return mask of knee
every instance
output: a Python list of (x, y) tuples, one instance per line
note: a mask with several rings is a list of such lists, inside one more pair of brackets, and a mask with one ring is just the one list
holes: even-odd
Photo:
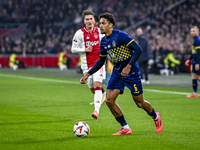
[(107, 106), (110, 106), (114, 104), (114, 100), (107, 98), (106, 97), (106, 101), (105, 101)]
[(94, 88), (97, 87), (102, 87), (102, 83), (100, 82), (94, 82)]
[(143, 108), (143, 104), (140, 102), (136, 102), (137, 107), (139, 108)]

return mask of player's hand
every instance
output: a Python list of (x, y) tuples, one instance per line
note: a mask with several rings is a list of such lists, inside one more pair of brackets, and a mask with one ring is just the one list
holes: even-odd
[(90, 76), (89, 73), (86, 73), (80, 80), (81, 85), (82, 84), (85, 84), (89, 76)]
[(199, 64), (195, 64), (195, 70), (198, 71), (199, 71), (200, 67), (199, 68)]
[(85, 52), (91, 52), (92, 50), (92, 46), (90, 44), (86, 49), (85, 47)]
[(189, 61), (189, 59), (185, 61), (185, 65), (188, 66), (189, 66), (190, 59)]
[(131, 68), (131, 65), (128, 64), (122, 71), (121, 74), (123, 76), (128, 76)]

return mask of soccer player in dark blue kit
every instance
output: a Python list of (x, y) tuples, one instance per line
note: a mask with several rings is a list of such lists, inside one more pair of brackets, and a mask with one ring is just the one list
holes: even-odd
[(193, 93), (189, 95), (185, 96), (188, 98), (197, 98), (198, 96), (197, 91), (198, 83), (198, 79), (200, 82), (200, 66), (199, 68), (200, 60), (200, 43), (199, 28), (197, 26), (193, 26), (190, 31), (191, 36), (194, 38), (192, 48), (192, 55), (191, 55), (190, 59), (188, 59), (185, 63), (186, 66), (188, 66), (191, 59), (192, 61), (192, 65), (191, 72), (192, 81)]
[(142, 87), (139, 67), (137, 62), (136, 62), (138, 58), (142, 52), (142, 50), (138, 44), (126, 33), (119, 30), (112, 30), (115, 25), (115, 19), (113, 15), (109, 13), (104, 13), (100, 15), (100, 27), (101, 33), (105, 34), (101, 41), (101, 48), (99, 60), (96, 63), (80, 80), (80, 83), (85, 84), (89, 76), (98, 70), (104, 63), (108, 53), (114, 66), (112, 75), (111, 76), (107, 88), (106, 103), (112, 113), (115, 117), (115, 118), (121, 125), (120, 131), (112, 135), (118, 135), (131, 134), (132, 132), (131, 128), (129, 127), (119, 106), (116, 102), (116, 98), (117, 98), (119, 94), (123, 94), (125, 86), (129, 88), (131, 91), (132, 96), (134, 101), (138, 107), (144, 109), (153, 119), (158, 133), (162, 132), (163, 126), (160, 115), (157, 111), (157, 114), (149, 102), (143, 99), (143, 91)]

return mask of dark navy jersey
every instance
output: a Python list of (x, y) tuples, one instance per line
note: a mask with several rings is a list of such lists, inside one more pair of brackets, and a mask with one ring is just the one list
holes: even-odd
[[(101, 44), (100, 57), (107, 57), (108, 53), (114, 66), (113, 71), (114, 74), (121, 76), (121, 71), (122, 73), (123, 68), (125, 68), (129, 62), (134, 52), (133, 50), (129, 49), (129, 44), (136, 41), (132, 38), (126, 33), (122, 31), (118, 30), (113, 30), (111, 35), (108, 37), (104, 36), (101, 41)], [(136, 76), (140, 76), (140, 74), (139, 67), (137, 62), (136, 61), (132, 67), (131, 68), (131, 72), (130, 70), (129, 76), (134, 74)]]
[(195, 68), (195, 64), (200, 64), (200, 36), (198, 36), (194, 38), (192, 48), (192, 59), (191, 72), (196, 74), (200, 75), (200, 70), (196, 71)]
[(198, 36), (194, 38), (192, 48), (192, 62), (193, 64), (200, 63), (200, 62), (196, 62), (197, 57), (200, 57), (200, 56), (197, 56), (197, 54), (200, 54), (196, 52), (199, 51), (200, 51), (200, 36)]

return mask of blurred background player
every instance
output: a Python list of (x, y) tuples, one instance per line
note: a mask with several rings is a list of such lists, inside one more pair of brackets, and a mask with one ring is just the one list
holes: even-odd
[[(167, 47), (167, 49), (165, 51), (165, 55), (166, 55), (164, 59), (165, 69), (163, 70), (167, 71), (164, 73), (167, 75), (171, 74), (169, 75), (174, 75), (174, 73), (178, 73), (178, 70), (176, 66), (179, 65), (180, 65), (180, 61), (174, 58), (173, 49), (172, 45), (168, 44)], [(162, 70), (161, 73), (162, 75)]]
[(14, 70), (18, 70), (16, 69), (21, 68), (25, 69), (25, 65), (23, 60), (20, 58), (14, 53), (13, 52), (9, 58), (9, 67), (10, 67)]
[[(81, 64), (81, 60), (79, 57), (79, 62), (78, 62), (76, 70), (77, 70), (77, 73), (82, 73)], [(94, 17), (95, 21), (94, 26), (97, 27), (98, 27), (99, 21), (99, 20), (98, 16), (95, 15)], [(92, 105), (95, 103), (93, 102), (89, 103)], [(105, 96), (105, 95), (106, 94), (102, 95)], [(104, 93), (104, 92), (103, 91), (103, 93)]]
[(185, 63), (185, 64), (187, 67), (192, 59), (191, 74), (192, 81), (193, 93), (190, 95), (185, 96), (188, 98), (193, 98), (191, 97), (197, 98), (198, 96), (197, 92), (198, 88), (198, 84), (197, 80), (199, 80), (200, 82), (200, 72), (199, 68), (200, 60), (200, 43), (199, 28), (197, 26), (193, 26), (190, 31), (191, 35), (193, 38), (192, 53), (190, 59), (188, 59)]
[(67, 57), (66, 52), (64, 49), (62, 52), (60, 52), (58, 60), (58, 65), (61, 71), (66, 70), (67, 70), (67, 63), (66, 65), (67, 61)]
[[(104, 89), (102, 85), (102, 102), (101, 102), (103, 104), (105, 102), (105, 98), (106, 98), (106, 91)], [(98, 27), (99, 24), (99, 19), (98, 16), (95, 15), (94, 18), (95, 19), (95, 23), (94, 23), (95, 27)], [(90, 105), (94, 105), (94, 102), (91, 102)], [(106, 80), (106, 76), (104, 81)], [(106, 72), (107, 73), (107, 72)], [(107, 75), (107, 74), (106, 74)]]
[(153, 57), (153, 53), (152, 53), (150, 45), (146, 36), (143, 32), (144, 31), (140, 28), (139, 27), (136, 31), (136, 34), (138, 39), (138, 43), (142, 49), (143, 51), (138, 59), (138, 61), (137, 61), (140, 67), (141, 75), (141, 80), (143, 84), (150, 84), (148, 76), (148, 65), (153, 65), (154, 62)]
[[(100, 33), (100, 29), (94, 26), (95, 21), (94, 17), (95, 15), (92, 11), (87, 10), (83, 11), (82, 16), (83, 17), (85, 26), (77, 31), (76, 32), (73, 38), (71, 51), (74, 53), (80, 53), (81, 63), (81, 69), (83, 70), (83, 74), (87, 73), (88, 72), (90, 68), (92, 68), (97, 61), (99, 57), (100, 51), (100, 41), (104, 35)], [(89, 77), (87, 84), (91, 91), (94, 95), (94, 107), (95, 109), (93, 113), (91, 114), (93, 118), (97, 119), (99, 114), (100, 106), (101, 108), (102, 99), (103, 95), (102, 94), (102, 83), (104, 78), (105, 80), (105, 65), (103, 65), (97, 72)]]

